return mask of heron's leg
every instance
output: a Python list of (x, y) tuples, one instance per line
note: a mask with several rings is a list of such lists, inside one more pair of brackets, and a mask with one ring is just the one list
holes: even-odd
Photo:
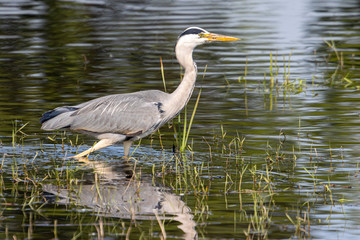
[(87, 150), (76, 155), (71, 158), (80, 158), (88, 156), (91, 153), (97, 150), (110, 146), (115, 142), (109, 139), (102, 139), (98, 142), (92, 147)]
[(125, 141), (123, 142), (124, 150), (124, 158), (127, 159), (128, 159), (129, 155), (130, 148), (132, 144), (132, 141)]

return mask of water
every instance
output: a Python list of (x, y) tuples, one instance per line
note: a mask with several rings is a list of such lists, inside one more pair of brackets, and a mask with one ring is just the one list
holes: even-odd
[[(320, 239), (355, 238), (359, 233), (359, 191), (358, 176), (360, 120), (359, 116), (360, 8), (358, 1), (249, 1), (86, 1), (4, 1), (0, 2), (0, 148), (3, 158), (1, 170), (0, 238), (68, 239), (73, 238), (158, 238), (163, 234), (158, 222), (163, 221), (167, 238), (243, 239), (252, 238), (288, 239), (298, 237)], [(200, 102), (191, 131), (187, 163), (180, 164), (173, 155), (174, 130), (165, 126), (161, 129), (161, 141), (158, 134), (143, 140), (133, 156), (135, 160), (125, 167), (122, 158), (122, 145), (112, 146), (92, 156), (99, 162), (81, 163), (63, 158), (76, 152), (75, 142), (81, 143), (80, 151), (93, 144), (94, 139), (70, 133), (66, 135), (40, 131), (39, 119), (43, 112), (61, 105), (71, 105), (109, 94), (151, 89), (163, 89), (160, 68), (160, 56), (164, 64), (167, 88), (171, 91), (179, 84), (180, 70), (173, 52), (178, 34), (189, 26), (199, 26), (213, 32), (241, 38), (237, 43), (217, 43), (199, 47), (193, 55), (200, 71), (193, 99), (189, 103), (188, 114), (192, 111), (198, 91), (202, 89)], [(104, 191), (118, 201), (98, 199), (97, 191)], [(13, 139), (13, 130), (26, 125)], [(169, 205), (180, 206), (182, 210), (165, 208)], [(127, 196), (123, 186), (132, 186)], [(160, 207), (157, 217), (151, 210)], [(127, 213), (120, 211), (121, 207), (128, 209)], [(232, 140), (239, 136), (236, 146)], [(132, 177), (132, 168), (137, 174)]]

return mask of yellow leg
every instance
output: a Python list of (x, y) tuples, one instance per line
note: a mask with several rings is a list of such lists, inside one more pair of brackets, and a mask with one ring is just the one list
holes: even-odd
[(98, 142), (92, 147), (87, 150), (76, 155), (71, 158), (79, 158), (86, 157), (91, 153), (95, 151), (112, 145), (114, 142), (108, 139), (102, 139)]

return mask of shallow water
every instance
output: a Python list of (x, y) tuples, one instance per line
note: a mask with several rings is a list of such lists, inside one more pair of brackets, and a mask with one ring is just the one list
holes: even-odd
[[(322, 239), (355, 238), (360, 220), (358, 172), (360, 127), (359, 108), (360, 68), (360, 6), (358, 1), (264, 1), (114, 1), (2, 1), (0, 5), (0, 148), (3, 158), (1, 167), (0, 238), (34, 238), (38, 239), (101, 238), (158, 238), (163, 234), (158, 222), (163, 222), (167, 238), (245, 239), (252, 238), (288, 239), (296, 237)], [(239, 37), (242, 41), (201, 46), (193, 53), (199, 70), (196, 89), (187, 109), (190, 115), (200, 88), (201, 97), (192, 128), (185, 162), (179, 162), (173, 154), (174, 128), (163, 127), (159, 133), (141, 141), (129, 166), (124, 166), (121, 145), (112, 146), (92, 156), (93, 162), (79, 163), (64, 158), (75, 153), (92, 145), (94, 139), (82, 135), (45, 132), (40, 130), (39, 119), (43, 112), (61, 105), (71, 105), (109, 94), (151, 89), (163, 89), (159, 58), (163, 60), (167, 87), (171, 92), (178, 85), (181, 71), (173, 52), (178, 33), (193, 25), (218, 33)], [(138, 197), (128, 199), (123, 188), (132, 184), (142, 187), (132, 189), (128, 194)], [(102, 190), (117, 199), (122, 198), (127, 203), (107, 201)], [(91, 200), (82, 198), (88, 191), (94, 194)], [(181, 210), (167, 208), (168, 204), (181, 206)], [(120, 206), (128, 209), (127, 214), (120, 212)], [(141, 198), (146, 204), (135, 207)], [(157, 217), (151, 209), (160, 209)]]

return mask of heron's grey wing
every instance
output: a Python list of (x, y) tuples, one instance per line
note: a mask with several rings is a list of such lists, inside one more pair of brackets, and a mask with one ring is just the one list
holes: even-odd
[(111, 132), (129, 135), (134, 134), (141, 134), (152, 128), (157, 126), (161, 120), (161, 103), (147, 100), (140, 96), (132, 95), (116, 95), (114, 96), (110, 96), (106, 98), (101, 98), (79, 105), (80, 109), (74, 112), (71, 116), (73, 120), (71, 125), (71, 129), (76, 130), (82, 130), (100, 133)]

